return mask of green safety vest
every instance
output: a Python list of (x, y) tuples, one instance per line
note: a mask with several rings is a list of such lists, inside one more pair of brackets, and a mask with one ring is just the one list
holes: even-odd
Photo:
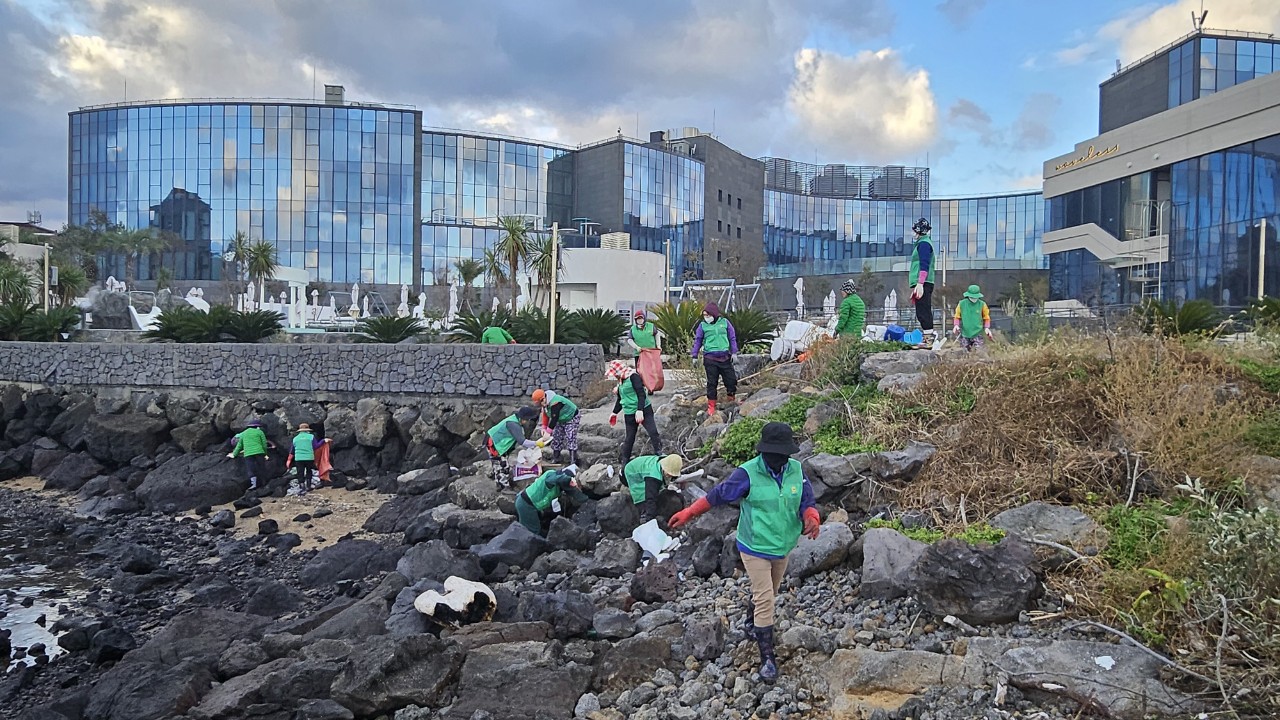
[(663, 473), (660, 464), (660, 459), (656, 454), (634, 458), (624, 468), (624, 477), (634, 504), (643, 503), (646, 499), (646, 489), (645, 482), (646, 478), (653, 478), (662, 479)]
[[(652, 349), (657, 348), (656, 335), (656, 330), (654, 324), (647, 321), (642, 329), (633, 324), (630, 331), (630, 337), (640, 349)], [(638, 349), (635, 354), (638, 356), (639, 352)]]
[(314, 435), (309, 432), (301, 432), (293, 438), (294, 461), (310, 461), (314, 460)]
[(960, 319), (961, 333), (964, 338), (973, 338), (979, 336), (984, 331), (984, 323), (982, 315), (982, 311), (986, 304), (982, 299), (975, 302), (966, 298), (960, 301)]
[(803, 485), (803, 472), (799, 461), (791, 459), (784, 470), (781, 486), (771, 475), (761, 455), (741, 466), (749, 474), (751, 490), (741, 503), (737, 535), (738, 542), (754, 552), (779, 557), (785, 556), (796, 546), (803, 527), (799, 514), (801, 505)]
[[(619, 396), (624, 414), (631, 415), (641, 409), (639, 406), (639, 399), (636, 393), (630, 376), (619, 383)], [(650, 397), (647, 393), (645, 399), (646, 404), (644, 409), (648, 409), (651, 405)]]
[(703, 334), (703, 352), (728, 352), (730, 348), (728, 329), (728, 321), (722, 317), (711, 323), (702, 322), (701, 327)]
[(562, 402), (562, 408), (557, 418), (557, 423), (566, 423), (572, 421), (575, 416), (578, 412), (578, 406), (565, 396), (556, 394), (551, 400), (548, 406)]
[(547, 510), (551, 505), (552, 501), (560, 497), (561, 493), (561, 488), (548, 482), (549, 478), (559, 472), (555, 470), (547, 470), (531, 483), (524, 491), (530, 501), (539, 512)]
[[(927, 234), (919, 237), (913, 248), (909, 273), (909, 286), (913, 287), (917, 284), (917, 280), (920, 269), (919, 246), (922, 243), (928, 243), (932, 249), (933, 245), (930, 235)], [(927, 283), (935, 283), (935, 272), (938, 262), (938, 256), (935, 249), (926, 278)]]
[(509, 334), (502, 327), (492, 326), (485, 329), (482, 334), (481, 339), (481, 344), (510, 344), (511, 340)]
[(487, 434), (493, 442), (495, 449), (499, 455), (506, 455), (512, 448), (515, 444), (515, 439), (507, 428), (507, 423), (512, 422), (519, 424), (519, 418), (514, 414), (512, 414), (490, 429)]

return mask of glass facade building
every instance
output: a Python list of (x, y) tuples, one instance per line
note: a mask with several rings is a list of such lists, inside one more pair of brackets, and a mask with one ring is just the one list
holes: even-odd
[(704, 238), (706, 174), (704, 164), (691, 157), (631, 143), (623, 143), (623, 231), (629, 233), (632, 249), (663, 253), (666, 249), (663, 244), (669, 240), (673, 279), (702, 279), (704, 271)]
[[(1257, 293), (1262, 219), (1268, 220), (1268, 245), (1272, 245), (1280, 217), (1280, 134), (1182, 161), (1156, 171), (1134, 175), (1052, 198), (1049, 202), (1049, 230), (1057, 230), (1094, 222), (1117, 238), (1169, 234), (1169, 259), (1159, 276), (1159, 296), (1168, 299), (1206, 299), (1223, 306), (1243, 305)], [(1114, 269), (1081, 249), (1050, 255), (1050, 279), (1052, 296), (1106, 304), (1138, 302), (1141, 288), (1127, 280), (1125, 271)], [(1270, 295), (1280, 292), (1280, 253), (1272, 252), (1265, 257), (1265, 287)]]
[[(139, 262), (138, 280), (153, 280), (162, 266), (177, 280), (216, 280), (223, 276), (221, 257), (236, 232), (275, 243), (280, 264), (309, 270), (318, 282), (399, 284), (415, 282), (420, 229), (419, 169), (421, 113), (414, 110), (372, 106), (246, 101), (207, 103), (153, 102), (84, 109), (69, 115), (69, 222), (83, 225), (94, 209), (104, 212), (109, 220), (133, 228), (155, 227), (178, 236), (172, 251)], [(122, 276), (123, 258), (105, 257), (103, 271)]]
[(770, 273), (776, 276), (858, 273), (868, 265), (877, 270), (888, 270), (893, 263), (908, 260), (915, 237), (910, 228), (918, 217), (928, 218), (933, 226), (932, 237), (947, 259), (948, 267), (959, 269), (976, 268), (1042, 269), (1046, 266), (1040, 243), (1044, 221), (1044, 203), (1040, 192), (957, 199), (905, 200), (873, 200), (828, 198), (766, 189), (765, 205), (764, 240)]
[(498, 243), (500, 231), (493, 227), (500, 216), (524, 216), (536, 227), (549, 227), (553, 221), (568, 227), (572, 202), (573, 167), (569, 148), (499, 137), (432, 131), (423, 133), (421, 194), (423, 213), (421, 282), (425, 285), (446, 284), (453, 265), (461, 259), (481, 259), (485, 249)]

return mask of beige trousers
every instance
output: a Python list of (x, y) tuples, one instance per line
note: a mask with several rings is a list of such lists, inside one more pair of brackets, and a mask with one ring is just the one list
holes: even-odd
[(787, 558), (772, 560), (761, 558), (744, 553), (740, 553), (743, 564), (749, 577), (754, 607), (754, 623), (756, 627), (765, 628), (773, 626), (775, 621), (775, 600), (788, 563)]

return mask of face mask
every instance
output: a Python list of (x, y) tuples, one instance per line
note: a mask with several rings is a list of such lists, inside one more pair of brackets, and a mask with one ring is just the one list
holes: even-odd
[(635, 325), (639, 327), (643, 327), (645, 324), (645, 320), (641, 318), (637, 318), (635, 322)]
[(780, 472), (787, 464), (790, 459), (788, 455), (773, 453), (763, 453), (762, 456), (767, 467), (775, 473)]
[(714, 322), (715, 320), (714, 316), (704, 314), (703, 318), (705, 322), (709, 324)]

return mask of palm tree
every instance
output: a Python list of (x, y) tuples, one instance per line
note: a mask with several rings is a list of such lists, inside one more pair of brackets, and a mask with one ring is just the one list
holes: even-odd
[(169, 238), (153, 228), (128, 229), (119, 226), (107, 234), (106, 241), (109, 250), (125, 256), (125, 284), (132, 286), (139, 258), (163, 251), (169, 247)]
[[(551, 234), (544, 234), (531, 239), (529, 245), (529, 255), (527, 259), (527, 265), (532, 274), (536, 274), (538, 296), (537, 303), (541, 308), (543, 296), (547, 299), (548, 309), (550, 304), (550, 291), (552, 275), (553, 257), (553, 239)], [(557, 248), (555, 260), (557, 282), (564, 269), (564, 261), (563, 248)]]
[(227, 247), (227, 255), (230, 256), (230, 261), (235, 264), (236, 272), (236, 278), (242, 282), (245, 278), (245, 269), (249, 257), (250, 249), (253, 243), (247, 234), (241, 231), (236, 233), (231, 239)]
[(268, 240), (258, 240), (248, 246), (244, 265), (251, 280), (258, 287), (259, 295), (259, 306), (263, 302), (265, 294), (264, 287), (266, 279), (273, 277), (279, 265), (276, 246)]
[(473, 286), (476, 280), (485, 273), (485, 266), (482, 261), (470, 258), (460, 260), (455, 263), (455, 268), (458, 274), (460, 282), (463, 287), (463, 293), (462, 302), (467, 308), (469, 312), (473, 312), (470, 302)]
[(518, 274), (521, 267), (526, 264), (530, 253), (529, 225), (526, 219), (514, 216), (503, 216), (498, 219), (498, 225), (502, 234), (494, 249), (496, 254), (503, 259), (507, 272), (507, 278), (512, 285), (511, 306), (513, 310), (516, 306), (516, 299), (519, 295)]
[(506, 268), (504, 259), (496, 252), (495, 248), (485, 248), (481, 261), (488, 286), (493, 288), (494, 296), (498, 296), (498, 289), (507, 282)]

